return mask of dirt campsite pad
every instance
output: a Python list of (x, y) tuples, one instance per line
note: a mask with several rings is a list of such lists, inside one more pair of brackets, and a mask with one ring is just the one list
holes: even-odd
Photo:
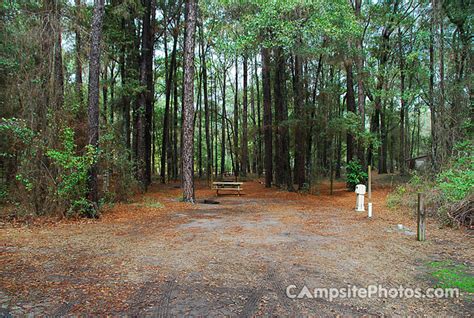
[[(401, 286), (426, 288), (437, 285), (427, 264), (434, 261), (452, 261), (465, 264), (472, 270), (472, 238), (458, 230), (440, 229), (430, 220), (428, 227), (428, 242), (417, 242), (414, 235), (415, 225), (412, 216), (384, 208), (388, 189), (376, 188), (373, 194), (374, 218), (368, 221), (365, 214), (354, 212), (355, 194), (344, 190), (344, 185), (337, 183), (334, 195), (330, 196), (324, 184), (319, 196), (283, 192), (276, 189), (265, 189), (260, 182), (245, 182), (245, 196), (228, 195), (215, 197), (215, 192), (200, 185), (197, 190), (197, 200), (216, 199), (220, 204), (189, 204), (180, 202), (180, 190), (173, 185), (157, 185), (144, 196), (137, 196), (130, 204), (118, 204), (106, 211), (100, 220), (63, 221), (50, 224), (32, 225), (3, 224), (1, 229), (0, 290), (0, 316), (35, 315), (75, 315), (79, 314), (145, 316), (228, 316), (383, 315), (444, 315), (467, 316), (473, 313), (472, 294), (462, 293), (460, 298), (441, 299), (357, 298), (334, 299), (314, 298), (290, 299), (286, 294), (287, 285), (296, 285), (295, 292), (306, 286), (311, 290), (315, 288), (344, 288), (349, 285), (363, 287), (375, 284), (389, 288)], [(397, 224), (404, 224), (404, 230), (399, 230)]]

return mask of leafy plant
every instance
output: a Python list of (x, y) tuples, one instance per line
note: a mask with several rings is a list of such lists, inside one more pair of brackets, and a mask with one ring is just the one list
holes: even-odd
[(86, 197), (87, 189), (88, 171), (94, 163), (96, 159), (96, 151), (94, 147), (90, 146), (86, 146), (86, 151), (84, 155), (77, 155), (75, 150), (76, 146), (74, 142), (74, 131), (68, 127), (63, 130), (62, 140), (62, 149), (48, 149), (46, 154), (52, 161), (59, 170), (59, 176), (56, 185), (56, 192), (58, 199), (63, 201), (68, 208), (66, 213), (69, 215), (76, 213), (83, 214), (90, 214), (91, 208), (91, 203), (87, 201)]
[(352, 159), (346, 166), (346, 181), (347, 185), (350, 190), (355, 190), (356, 185), (359, 184), (364, 183), (366, 182), (368, 177), (367, 173), (363, 170), (363, 168), (358, 159)]
[(450, 203), (457, 202), (465, 198), (469, 194), (471, 193), (474, 188), (474, 153), (473, 149), (474, 147), (472, 143), (467, 141), (457, 144), (454, 149), (458, 151), (458, 155), (451, 165), (450, 168), (438, 174), (436, 180), (439, 188)]

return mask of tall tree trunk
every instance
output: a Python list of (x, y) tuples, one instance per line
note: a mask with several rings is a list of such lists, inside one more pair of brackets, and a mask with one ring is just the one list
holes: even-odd
[(204, 40), (203, 27), (200, 27), (200, 43), (202, 58), (202, 62), (201, 66), (202, 70), (203, 92), (204, 102), (205, 124), (205, 132), (206, 154), (206, 172), (207, 180), (209, 183), (211, 179), (212, 169), (212, 151), (210, 131), (210, 125), (211, 127), (210, 118), (210, 113), (208, 95), (208, 79), (207, 74), (206, 53)]
[(161, 146), (160, 167), (160, 182), (164, 184), (166, 181), (166, 171), (167, 153), (167, 149), (169, 142), (169, 126), (170, 104), (171, 82), (170, 77), (171, 73), (171, 69), (169, 65), (168, 40), (167, 31), (167, 17), (166, 13), (167, 11), (165, 6), (163, 6), (163, 20), (164, 26), (163, 36), (164, 52), (165, 56), (164, 60), (165, 64), (165, 75), (166, 79), (165, 84), (165, 109), (163, 119), (163, 123), (162, 142)]
[(146, 12), (147, 10), (149, 15), (148, 18), (149, 22), (146, 40), (145, 69), (146, 84), (145, 105), (145, 129), (144, 134), (145, 156), (145, 182), (147, 187), (151, 184), (152, 174), (152, 137), (154, 101), (154, 74), (153, 70), (154, 40), (154, 24), (156, 8), (155, 8), (156, 0), (147, 0)]
[(306, 161), (308, 165), (308, 175), (311, 176), (312, 170), (313, 137), (314, 132), (313, 127), (314, 129), (314, 122), (316, 114), (316, 96), (318, 87), (319, 79), (322, 68), (322, 53), (318, 60), (318, 64), (315, 77), (315, 81), (312, 94), (312, 107), (310, 117), (310, 124), (308, 128), (307, 140), (306, 145)]
[[(224, 115), (225, 126), (228, 128), (226, 129), (227, 133), (228, 149), (233, 149), (232, 141), (233, 137), (233, 132), (231, 129), (231, 123), (229, 119), (225, 116)], [(235, 163), (233, 153), (231, 150), (229, 153), (230, 154), (232, 171), (235, 171)], [(225, 139), (221, 142), (225, 143)], [(225, 132), (224, 129), (223, 132)]]
[[(396, 141), (397, 137), (393, 129), (389, 129), (390, 137), (390, 168), (389, 172), (393, 174), (395, 171), (395, 159), (396, 155), (395, 153)], [(391, 100), (390, 108), (390, 112), (393, 113), (395, 112), (395, 103), (393, 97)], [(392, 123), (391, 117), (389, 117), (389, 122), (386, 126), (391, 127)]]
[(406, 106), (405, 95), (405, 67), (404, 52), (402, 42), (402, 36), (401, 29), (399, 29), (399, 57), (400, 79), (400, 131), (399, 159), (400, 174), (403, 175), (406, 173), (405, 164), (406, 157), (405, 148), (406, 150), (405, 143), (405, 110)]
[(81, 59), (82, 49), (82, 39), (80, 29), (80, 24), (82, 19), (81, 8), (81, 0), (75, 0), (76, 17), (75, 36), (75, 47), (76, 51), (75, 62), (75, 85), (76, 93), (78, 100), (80, 106), (82, 107), (83, 103), (83, 96), (82, 87), (83, 83), (82, 74), (82, 63)]
[(263, 125), (264, 129), (265, 149), (265, 187), (271, 187), (272, 183), (273, 176), (272, 155), (272, 121), (271, 98), (270, 59), (270, 54), (269, 49), (265, 48), (261, 48), (262, 64), (263, 90), (263, 100), (264, 112)]
[(241, 161), (242, 166), (241, 167), (241, 176), (246, 177), (248, 170), (248, 124), (247, 120), (248, 112), (248, 86), (247, 88), (248, 82), (248, 59), (246, 54), (243, 58), (243, 97), (242, 120), (242, 144), (241, 148), (242, 152)]
[[(352, 60), (350, 60), (345, 62), (346, 76), (346, 87), (347, 91), (346, 98), (347, 111), (350, 112), (355, 113), (356, 108), (355, 101), (355, 96), (353, 83), (353, 79)], [(346, 145), (347, 149), (346, 154), (346, 162), (348, 163), (353, 159), (355, 146), (353, 133), (347, 131), (346, 140)]]
[(193, 125), (194, 115), (194, 55), (195, 37), (196, 15), (196, 0), (188, 0), (186, 3), (186, 35), (184, 48), (183, 65), (184, 72), (183, 99), (183, 145), (182, 154), (183, 194), (183, 201), (195, 203), (194, 184), (194, 174), (193, 157), (194, 148), (193, 144), (194, 138), (194, 129)]
[(224, 67), (223, 72), (222, 94), (222, 109), (221, 128), (222, 132), (221, 133), (221, 163), (220, 170), (221, 178), (223, 178), (225, 173), (225, 165), (226, 149), (225, 145), (226, 135), (226, 70)]
[(143, 18), (141, 45), (140, 72), (140, 84), (143, 89), (139, 94), (137, 107), (135, 110), (135, 151), (136, 177), (142, 190), (146, 191), (149, 184), (148, 176), (149, 168), (149, 155), (151, 152), (148, 148), (149, 144), (151, 147), (151, 138), (148, 140), (151, 128), (148, 123), (151, 109), (149, 109), (150, 97), (151, 92), (149, 90), (149, 58), (152, 53), (150, 41), (151, 41), (151, 4), (152, 0), (145, 0), (144, 5), (145, 8)]
[(122, 86), (129, 89), (122, 93), (122, 105), (123, 127), (122, 127), (125, 145), (129, 153), (128, 159), (131, 160), (132, 149), (131, 130), (131, 99), (130, 97), (131, 93), (129, 90), (132, 82), (136, 80), (136, 71), (138, 68), (138, 51), (139, 43), (135, 40), (139, 38), (136, 35), (136, 30), (134, 22), (132, 18), (122, 20), (122, 31), (126, 34), (128, 41), (122, 48), (121, 74)]
[(257, 65), (257, 58), (255, 55), (254, 64), (254, 69), (256, 88), (257, 111), (257, 136), (258, 140), (257, 149), (257, 173), (259, 178), (262, 175), (263, 171), (263, 164), (262, 143), (262, 139), (261, 114), (260, 91), (258, 72)]
[[(359, 115), (361, 119), (361, 131), (365, 133), (365, 96), (363, 76), (364, 70), (364, 64), (363, 43), (364, 39), (363, 35), (357, 42), (356, 46), (358, 51), (359, 51), (356, 58), (357, 76), (358, 98), (358, 109)], [(363, 141), (358, 141), (357, 154), (359, 160), (360, 160), (363, 167), (366, 167), (365, 156), (365, 150), (364, 146)], [(354, 8), (356, 17), (361, 21), (361, 12), (362, 0), (355, 0), (355, 4)]]
[[(429, 102), (431, 125), (431, 147), (432, 167), (435, 173), (439, 170), (438, 159), (438, 147), (437, 124), (437, 112), (434, 100), (434, 78), (435, 74), (434, 69), (434, 31), (434, 23), (435, 21), (434, 12), (432, 12), (430, 30), (429, 58), (429, 69), (430, 73), (429, 80)], [(432, 5), (434, 6), (434, 1), (432, 1)]]
[(239, 143), (239, 115), (238, 92), (238, 57), (236, 57), (235, 62), (235, 84), (234, 107), (234, 136), (234, 146), (235, 168), (235, 172), (234, 170), (235, 177), (239, 177), (240, 175), (240, 166)]
[(288, 118), (288, 114), (286, 98), (286, 80), (285, 59), (282, 47), (279, 47), (274, 50), (275, 62), (274, 93), (275, 115), (275, 122), (274, 124), (276, 128), (275, 133), (275, 181), (278, 186), (283, 187), (289, 190), (292, 189), (291, 171), (289, 157), (289, 147)]
[(214, 156), (215, 160), (215, 175), (217, 179), (218, 173), (218, 123), (218, 104), (217, 100), (218, 82), (217, 74), (214, 74), (214, 103), (215, 109), (214, 107), (215, 119), (215, 152)]
[(381, 138), (381, 142), (379, 154), (379, 169), (378, 173), (380, 174), (384, 174), (388, 172), (387, 168), (387, 164), (388, 142), (388, 134), (386, 114), (387, 114), (386, 109), (386, 101), (383, 102), (383, 107), (382, 111), (380, 115), (380, 124)]
[(108, 110), (107, 111), (108, 103), (108, 74), (107, 65), (105, 65), (104, 68), (102, 75), (102, 83), (103, 81), (102, 88), (103, 111), (102, 116), (103, 122), (106, 126), (107, 124), (107, 118), (108, 118), (107, 114)]
[(446, 117), (446, 110), (445, 106), (446, 98), (445, 79), (444, 50), (444, 31), (443, 12), (441, 7), (441, 1), (437, 1), (438, 7), (439, 36), (439, 103), (438, 107), (439, 111), (439, 116), (441, 120), (439, 127), (441, 134), (444, 137), (440, 143), (444, 146), (438, 152), (439, 161), (443, 163), (446, 152), (444, 148), (448, 146), (449, 144), (446, 139), (446, 135), (445, 133), (448, 129)]
[[(252, 152), (252, 159), (251, 170), (253, 174), (257, 173), (258, 159), (258, 132), (254, 134), (252, 144), (253, 145)], [(250, 95), (251, 112), (251, 116), (254, 130), (257, 126), (257, 122), (255, 102), (255, 94), (253, 82), (253, 78), (252, 76), (251, 83)]]
[(110, 86), (110, 97), (111, 101), (109, 119), (111, 124), (115, 123), (114, 122), (115, 104), (115, 82), (116, 84), (115, 62), (112, 62), (112, 64), (110, 70), (110, 79), (111, 77)]
[(202, 145), (203, 147), (202, 140), (202, 100), (201, 96), (202, 92), (202, 72), (199, 72), (198, 81), (198, 88), (197, 105), (197, 109), (198, 131), (198, 172), (199, 180), (200, 178), (201, 180), (203, 171), (202, 170)]
[(295, 55), (294, 62), (294, 88), (295, 110), (295, 114), (297, 122), (295, 129), (295, 148), (294, 179), (294, 183), (298, 184), (298, 189), (302, 189), (305, 182), (305, 133), (305, 127), (304, 129), (305, 122), (304, 102), (302, 72), (302, 61), (300, 55)]
[(173, 144), (172, 155), (172, 179), (177, 181), (178, 177), (178, 144), (179, 140), (178, 138), (179, 134), (178, 119), (178, 111), (179, 107), (178, 100), (178, 64), (174, 70), (173, 89), (173, 105), (174, 109), (173, 118), (173, 128), (172, 126), (173, 134), (173, 139), (172, 146)]
[[(56, 11), (54, 14), (54, 27), (56, 36), (54, 40), (55, 41), (54, 48), (54, 103), (55, 111), (58, 111), (62, 109), (64, 102), (64, 79), (63, 72), (62, 49), (62, 31), (60, 19), (61, 14), (59, 9), (60, 1), (57, 1), (56, 6), (57, 6)], [(56, 123), (59, 123), (60, 118), (58, 118), (59, 112), (54, 114)], [(59, 128), (59, 125), (56, 126)]]
[[(336, 157), (337, 155), (336, 162), (336, 167), (335, 176), (337, 179), (341, 177), (342, 159), (342, 133), (340, 130), (337, 134), (337, 142)], [(341, 106), (341, 100), (339, 94), (336, 101), (337, 103), (338, 117), (341, 118), (342, 114), (342, 110), (344, 105)], [(330, 76), (333, 78), (333, 75)]]
[[(88, 143), (96, 149), (99, 147), (99, 88), (100, 66), (100, 47), (102, 32), (102, 28), (104, 12), (104, 0), (95, 0), (91, 31), (89, 66), (89, 78), (88, 101), (88, 129), (89, 137)], [(97, 177), (98, 169), (97, 163), (94, 163), (89, 170), (88, 187), (88, 199), (93, 205), (97, 211), (99, 202), (98, 190), (98, 181)], [(95, 211), (90, 211), (90, 215), (92, 216), (96, 215)]]
[(84, 103), (83, 80), (83, 46), (81, 33), (82, 17), (82, 9), (81, 0), (75, 0), (75, 24), (74, 28), (75, 34), (75, 96), (79, 111), (76, 116), (75, 133), (77, 148), (82, 150), (85, 149), (87, 141), (85, 128), (83, 124), (86, 120), (87, 113), (83, 111), (85, 106)]

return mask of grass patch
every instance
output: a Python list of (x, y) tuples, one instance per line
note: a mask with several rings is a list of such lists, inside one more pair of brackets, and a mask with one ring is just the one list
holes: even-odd
[(446, 288), (459, 288), (459, 290), (470, 293), (474, 293), (474, 275), (469, 272), (470, 268), (463, 264), (457, 264), (452, 261), (438, 261), (430, 262), (429, 265), (432, 269), (431, 275), (438, 281), (435, 287)]
[(140, 207), (144, 207), (149, 208), (159, 209), (164, 207), (164, 205), (158, 201), (155, 201), (153, 198), (147, 197), (146, 196), (142, 202), (134, 203), (132, 205)]

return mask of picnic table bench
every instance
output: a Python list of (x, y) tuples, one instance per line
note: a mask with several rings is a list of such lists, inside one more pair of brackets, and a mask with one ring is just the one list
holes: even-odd
[(217, 182), (213, 182), (213, 189), (217, 190), (216, 191), (216, 195), (219, 195), (219, 190), (224, 191), (237, 191), (239, 196), (240, 196), (240, 192), (243, 190), (241, 186), (242, 186), (243, 182), (233, 182), (223, 181), (219, 181)]

